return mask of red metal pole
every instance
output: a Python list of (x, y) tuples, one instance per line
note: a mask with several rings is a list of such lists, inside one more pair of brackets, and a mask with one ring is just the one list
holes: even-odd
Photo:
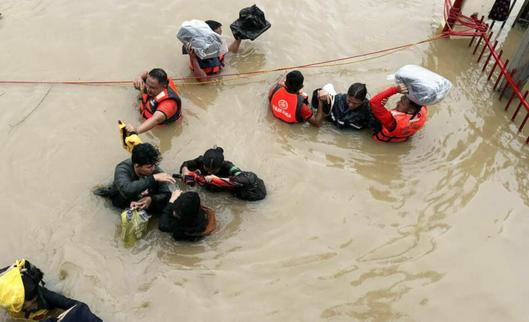
[(521, 132), (526, 123), (529, 118), (529, 112), (527, 112), (526, 116), (521, 124), (519, 128), (519, 132)]
[[(511, 120), (514, 121), (522, 105), (522, 100), (517, 107), (517, 110), (516, 108), (515, 112), (512, 117)], [(526, 99), (529, 92), (529, 91), (526, 91), (524, 95), (524, 102), (525, 100)], [(519, 83), (520, 85), (520, 82)]]
[(491, 51), (488, 56), (482, 69), (482, 72), (484, 72), (489, 62), (492, 55), (492, 51), (496, 51), (495, 50), (498, 43), (498, 40), (495, 40), (495, 42)]
[(511, 96), (508, 101), (504, 109), (504, 111), (507, 111), (515, 96), (514, 91), (511, 95)]
[[(476, 36), (474, 36), (476, 35), (472, 36), (471, 40), (468, 46), (469, 47), (471, 47), (474, 41)], [(480, 26), (482, 24), (484, 20), (484, 16), (481, 16), (481, 18), (479, 22), (480, 22)], [(479, 29), (476, 29), (476, 33), (478, 30)]]
[(491, 47), (487, 45), (490, 45), (489, 39), (493, 36), (494, 32), (491, 31), (487, 37), (486, 42), (486, 43), (483, 47), (483, 48), (477, 61), (478, 62), (480, 62), (481, 58), (482, 58), (486, 48), (488, 48), (490, 52), (492, 52), (492, 48), (489, 48)]
[[(501, 102), (501, 98), (502, 99), (506, 89), (509, 84), (510, 86), (509, 82), (507, 83), (506, 83), (502, 90), (500, 94), (499, 99)], [(516, 73), (517, 70), (515, 69), (514, 68), (511, 72), (510, 77), (513, 77)], [(505, 75), (504, 73), (504, 75), (507, 80), (507, 76), (509, 75), (508, 71)], [(503, 74), (503, 69), (502, 72)], [(512, 78), (511, 81), (512, 83)], [(512, 85), (511, 86), (512, 88)]]
[[(497, 86), (498, 86), (500, 81), (503, 77), (503, 73), (502, 73), (500, 68), (500, 72), (493, 88), (494, 92), (496, 90)], [(506, 70), (509, 63), (509, 59), (507, 59), (504, 66)]]
[[(491, 70), (488, 76), (487, 81), (490, 81), (491, 78), (493, 73), (495, 70), (498, 64), (496, 60), (495, 62), (492, 69)], [(503, 52), (503, 50), (501, 50), (499, 54), (499, 58), (501, 59)], [(489, 57), (490, 59), (490, 56)]]
[(443, 32), (448, 32), (453, 26), (455, 22), (455, 18), (454, 17), (455, 15), (459, 15), (461, 12), (461, 10), (464, 0), (455, 0), (454, 4), (453, 5), (450, 9), (449, 16), (447, 20), (447, 24), (445, 26), (443, 30)]
[[(472, 54), (473, 55), (475, 54), (480, 44), (484, 37), (486, 32), (482, 32), (480, 36), (480, 37), (476, 43), (476, 45)], [(488, 25), (487, 26), (488, 28)]]

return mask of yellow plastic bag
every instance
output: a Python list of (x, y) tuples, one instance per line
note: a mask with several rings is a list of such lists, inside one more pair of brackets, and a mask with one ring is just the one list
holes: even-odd
[(125, 130), (126, 125), (123, 121), (118, 121), (118, 126), (120, 134), (120, 138), (123, 146), (128, 152), (131, 152), (135, 145), (143, 143), (140, 137), (136, 134), (130, 134)]
[(25, 293), (21, 275), (21, 270), (25, 264), (25, 260), (17, 260), (15, 264), (14, 264), (1, 274), (0, 275), (0, 307), (3, 307), (11, 313), (16, 313), (21, 312), (24, 301)]
[(148, 222), (151, 216), (143, 210), (129, 209), (124, 210), (121, 214), (121, 239), (127, 244), (133, 244), (136, 240), (141, 238), (146, 233), (148, 226)]

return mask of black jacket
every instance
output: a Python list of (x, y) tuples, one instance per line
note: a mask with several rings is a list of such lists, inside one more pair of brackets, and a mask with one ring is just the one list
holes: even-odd
[(365, 128), (368, 128), (375, 131), (380, 125), (373, 115), (368, 100), (364, 100), (361, 106), (353, 110), (349, 109), (347, 102), (347, 94), (339, 94), (335, 96), (334, 103), (327, 118), (340, 128), (350, 128), (358, 130)]
[[(136, 201), (142, 198), (144, 192), (147, 191), (148, 195), (152, 198), (152, 202), (149, 211), (160, 212), (167, 203), (171, 196), (171, 192), (167, 183), (156, 182), (153, 175), (139, 178), (136, 174), (131, 159), (127, 159), (118, 164), (115, 169), (114, 180), (112, 187), (111, 196), (113, 205), (120, 208), (125, 208), (129, 207), (131, 201)], [(162, 172), (160, 168), (156, 167), (154, 174)]]
[[(183, 167), (187, 167), (188, 170), (193, 171), (199, 170), (203, 176), (208, 175), (204, 167), (203, 156), (196, 157), (197, 158), (183, 162), (180, 168), (180, 174)], [(219, 177), (226, 178), (239, 174), (242, 171), (230, 161), (224, 161), (219, 171), (215, 175)], [(225, 190), (214, 185), (206, 184), (205, 186), (207, 190), (214, 192), (224, 191)]]

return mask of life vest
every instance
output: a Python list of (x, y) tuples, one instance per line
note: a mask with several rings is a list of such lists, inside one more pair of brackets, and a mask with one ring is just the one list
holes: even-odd
[(400, 112), (395, 110), (390, 110), (396, 122), (396, 126), (393, 131), (389, 131), (384, 127), (379, 131), (377, 133), (373, 134), (373, 138), (377, 141), (382, 142), (403, 142), (407, 140), (423, 127), (425, 125), (427, 114), (427, 110), (425, 106), (422, 106), (419, 112), (415, 116), (405, 113)]
[[(207, 75), (211, 75), (216, 74), (220, 72), (224, 66), (224, 60), (225, 54), (222, 54), (217, 57), (208, 59), (204, 59), (202, 60), (197, 58), (200, 67), (206, 74)], [(189, 64), (190, 68), (192, 71), (194, 70), (191, 58), (190, 56)]]
[(303, 122), (302, 114), (302, 110), (305, 99), (303, 95), (289, 93), (284, 86), (279, 82), (272, 90), (270, 94), (270, 102), (273, 115), (278, 118), (288, 123), (294, 123)]
[(25, 299), (25, 290), (22, 278), (22, 274), (26, 274), (22, 270), (26, 268), (26, 261), (22, 259), (17, 261), (3, 272), (0, 275), (0, 306), (6, 309), (12, 317), (22, 319), (28, 319), (34, 321), (42, 320), (48, 315), (48, 310), (44, 309), (39, 309), (29, 312), (22, 311), (23, 306)]
[(177, 104), (177, 112), (173, 115), (167, 118), (162, 124), (167, 124), (176, 120), (181, 116), (181, 101), (177, 87), (171, 79), (169, 79), (169, 83), (167, 87), (154, 98), (150, 97), (145, 93), (142, 96), (140, 103), (140, 111), (142, 115), (145, 119), (151, 118), (156, 111), (160, 103), (164, 101), (169, 99), (174, 100)]

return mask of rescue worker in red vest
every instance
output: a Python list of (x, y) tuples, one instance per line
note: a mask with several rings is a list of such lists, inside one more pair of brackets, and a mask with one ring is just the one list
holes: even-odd
[(168, 78), (167, 74), (163, 69), (156, 68), (148, 72), (142, 73), (134, 82), (134, 87), (140, 91), (139, 97), (140, 103), (140, 112), (145, 121), (137, 128), (127, 122), (126, 129), (128, 133), (140, 134), (144, 132), (148, 131), (158, 125), (165, 125), (173, 122), (177, 120), (181, 117), (181, 100), (179, 92), (176, 86), (172, 80)]
[(268, 95), (271, 109), (274, 116), (287, 123), (302, 123), (307, 121), (313, 125), (319, 127), (323, 116), (322, 108), (322, 104), (319, 103), (315, 115), (312, 109), (308, 106), (308, 97), (306, 93), (302, 92), (304, 78), (301, 72), (295, 70), (287, 73), (285, 80), (277, 83), (273, 86), (271, 88)]
[[(382, 126), (381, 130), (373, 134), (373, 139), (380, 142), (402, 142), (406, 141), (423, 127), (426, 121), (427, 115), (427, 110), (426, 106), (422, 106), (410, 100), (407, 95), (408, 91), (407, 87), (403, 83), (390, 87), (376, 95), (370, 100), (371, 108), (375, 118), (379, 120)], [(398, 102), (395, 109), (391, 110), (386, 109), (384, 105), (389, 97), (398, 93), (403, 94)]]
[(207, 75), (212, 75), (219, 74), (224, 66), (224, 60), (225, 56), (228, 52), (237, 53), (242, 41), (241, 39), (235, 39), (228, 47), (226, 38), (222, 36), (222, 24), (213, 20), (206, 20), (205, 22), (213, 31), (221, 36), (222, 44), (218, 57), (207, 59), (199, 59), (197, 56), (189, 46), (185, 48), (190, 58), (189, 66), (197, 80), (201, 82), (208, 80)]

